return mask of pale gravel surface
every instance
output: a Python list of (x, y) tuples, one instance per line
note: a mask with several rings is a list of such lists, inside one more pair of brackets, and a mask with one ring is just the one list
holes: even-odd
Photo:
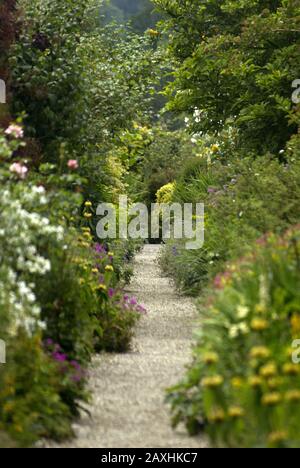
[(160, 247), (148, 245), (137, 257), (135, 263), (135, 275), (129, 290), (130, 294), (137, 296), (139, 302), (145, 305), (148, 313), (141, 321), (137, 329), (132, 352), (125, 354), (103, 354), (95, 358), (91, 371), (90, 389), (93, 395), (93, 400), (89, 408), (92, 417), (84, 416), (74, 427), (77, 438), (58, 447), (93, 448), (187, 448), (207, 447), (204, 439), (187, 437), (183, 427), (173, 432), (170, 425), (170, 413), (164, 401), (166, 388), (177, 383), (183, 373), (185, 365), (189, 363), (193, 324), (197, 317), (195, 309), (191, 301), (177, 295), (167, 278), (162, 277), (157, 262)]

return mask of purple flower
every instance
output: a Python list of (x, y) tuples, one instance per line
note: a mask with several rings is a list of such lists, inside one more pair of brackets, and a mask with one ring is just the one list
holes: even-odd
[(178, 255), (178, 251), (176, 246), (173, 246), (172, 251), (173, 255), (176, 256)]
[(77, 383), (81, 381), (83, 377), (82, 375), (76, 374), (72, 376), (71, 379), (74, 383)]
[(145, 314), (146, 313), (146, 309), (142, 306), (141, 305), (137, 307), (137, 311), (141, 313), (141, 314)]
[(124, 295), (124, 297), (123, 298), (126, 303), (129, 299), (129, 296), (128, 295)]
[(209, 187), (207, 191), (209, 194), (212, 194), (216, 192), (217, 190), (217, 189), (213, 187)]
[(130, 305), (137, 305), (137, 301), (135, 297), (132, 297), (130, 300)]
[(54, 344), (53, 340), (49, 338), (50, 339), (46, 339), (45, 341), (45, 345), (49, 347), (54, 345)]
[(96, 243), (94, 247), (95, 251), (98, 253), (102, 253), (106, 252), (106, 250), (104, 246), (98, 243)]
[(67, 356), (64, 354), (58, 352), (54, 352), (52, 355), (53, 358), (58, 362), (65, 362), (67, 360)]
[(113, 298), (115, 294), (115, 290), (112, 288), (110, 288), (108, 292), (109, 297), (112, 298)]
[(80, 371), (82, 370), (81, 365), (76, 361), (74, 360), (70, 362), (71, 366), (73, 366), (76, 370)]

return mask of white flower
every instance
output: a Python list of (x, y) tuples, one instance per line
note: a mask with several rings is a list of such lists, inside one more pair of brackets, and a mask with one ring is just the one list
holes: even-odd
[(245, 319), (248, 315), (250, 311), (248, 307), (240, 305), (239, 307), (238, 305), (237, 312), (237, 317), (240, 319)]
[(13, 163), (10, 167), (10, 172), (17, 174), (20, 178), (21, 179), (25, 179), (28, 172), (28, 167), (20, 163)]

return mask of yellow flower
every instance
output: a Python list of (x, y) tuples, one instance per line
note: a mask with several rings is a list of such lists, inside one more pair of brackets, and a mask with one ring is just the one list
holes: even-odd
[(257, 376), (253, 376), (249, 378), (249, 382), (250, 386), (254, 388), (257, 387), (261, 386), (263, 383), (262, 379), (260, 378), (262, 377)]
[(270, 357), (270, 350), (267, 348), (262, 346), (258, 346), (251, 349), (250, 353), (250, 357), (256, 359), (265, 359), (269, 357)]
[(14, 403), (10, 402), (8, 402), (4, 404), (3, 408), (3, 412), (6, 413), (11, 413), (13, 410), (15, 406)]
[(114, 253), (112, 252), (108, 252), (108, 256), (110, 257), (114, 257)]
[(269, 379), (267, 383), (269, 388), (272, 390), (274, 390), (278, 388), (282, 383), (282, 379), (278, 377), (277, 379), (276, 377), (274, 378)]
[(265, 378), (269, 378), (273, 377), (277, 375), (277, 367), (275, 363), (270, 363), (260, 369), (260, 375)]
[(286, 441), (288, 438), (288, 433), (285, 431), (275, 431), (277, 432), (272, 432), (268, 437), (268, 442), (271, 444), (277, 444)]
[(146, 31), (146, 35), (147, 34), (153, 37), (158, 37), (160, 35), (159, 31), (153, 29), (149, 29)]
[(105, 267), (105, 271), (109, 272), (113, 272), (114, 270), (113, 266), (112, 265), (108, 265)]
[(212, 145), (211, 149), (213, 153), (215, 153), (219, 152), (220, 149), (218, 145), (217, 144), (213, 144), (215, 145)]
[(103, 291), (107, 291), (107, 286), (103, 284), (100, 284), (97, 288), (98, 290)]
[(235, 388), (241, 388), (243, 385), (243, 379), (239, 377), (236, 377), (231, 380), (231, 385)]
[(236, 419), (239, 418), (243, 417), (245, 413), (242, 407), (234, 406), (229, 408), (228, 413), (229, 417)]
[(79, 279), (79, 284), (81, 285), (85, 284), (85, 280), (82, 278)]
[(290, 402), (299, 402), (300, 400), (300, 390), (294, 389), (296, 390), (291, 390), (286, 393), (285, 395), (285, 399)]
[(91, 231), (92, 230), (88, 227), (83, 227), (80, 229), (84, 232), (86, 232), (90, 233)]
[(99, 272), (97, 268), (93, 268), (92, 271), (92, 273), (96, 274), (100, 273)]
[(86, 219), (90, 219), (92, 216), (92, 214), (90, 213), (85, 213), (84, 216)]
[(91, 247), (90, 246), (90, 244), (89, 243), (84, 241), (85, 242), (81, 242), (81, 246), (87, 248)]
[(83, 259), (79, 257), (75, 257), (72, 259), (72, 263), (77, 264), (81, 264), (83, 260), (81, 260)]
[(208, 377), (204, 378), (201, 383), (201, 384), (203, 387), (212, 388), (218, 387), (222, 385), (224, 381), (223, 377), (219, 375), (214, 375), (216, 376)]
[(263, 304), (257, 304), (255, 307), (255, 312), (259, 314), (265, 314), (267, 311), (267, 309), (265, 305)]
[(290, 363), (288, 363), (283, 366), (283, 373), (287, 375), (295, 376), (298, 375), (300, 370), (299, 365)]
[(92, 203), (90, 201), (86, 201), (85, 203), (85, 207), (92, 207)]
[(268, 322), (266, 320), (259, 318), (257, 318), (252, 320), (251, 325), (252, 330), (257, 331), (262, 331), (266, 330), (269, 326)]
[(23, 431), (23, 429), (21, 425), (17, 424), (15, 425), (14, 426), (14, 430), (18, 433), (22, 433)]
[(204, 354), (203, 361), (208, 365), (216, 364), (217, 363), (219, 359), (217, 353), (212, 352), (208, 352)]
[(291, 321), (292, 331), (293, 335), (297, 336), (300, 335), (300, 314), (293, 314), (292, 319), (291, 317)]
[(215, 408), (208, 416), (208, 420), (212, 423), (220, 423), (224, 421), (225, 419), (225, 412), (220, 408)]
[(263, 396), (262, 400), (262, 404), (265, 406), (275, 406), (281, 402), (282, 400), (280, 393), (276, 392), (272, 392), (274, 393), (269, 393)]

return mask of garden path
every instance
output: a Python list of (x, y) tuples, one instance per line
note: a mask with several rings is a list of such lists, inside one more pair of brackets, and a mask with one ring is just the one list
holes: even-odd
[(77, 438), (68, 443), (64, 443), (62, 447), (111, 448), (194, 448), (207, 446), (205, 440), (198, 438), (189, 438), (182, 427), (174, 432), (170, 425), (170, 414), (167, 406), (164, 402), (166, 388), (176, 383), (183, 373), (184, 366), (189, 362), (193, 324), (197, 316), (194, 305), (189, 299), (179, 296), (174, 290), (168, 279), (162, 276), (157, 262), (160, 246), (148, 245), (137, 256), (135, 262), (135, 274), (128, 293), (136, 296), (141, 304), (145, 305), (148, 312), (138, 325), (132, 351), (125, 354), (106, 354), (95, 357), (91, 370), (90, 389), (93, 395), (93, 400), (89, 408), (92, 418), (84, 414), (81, 419), (74, 427)]

